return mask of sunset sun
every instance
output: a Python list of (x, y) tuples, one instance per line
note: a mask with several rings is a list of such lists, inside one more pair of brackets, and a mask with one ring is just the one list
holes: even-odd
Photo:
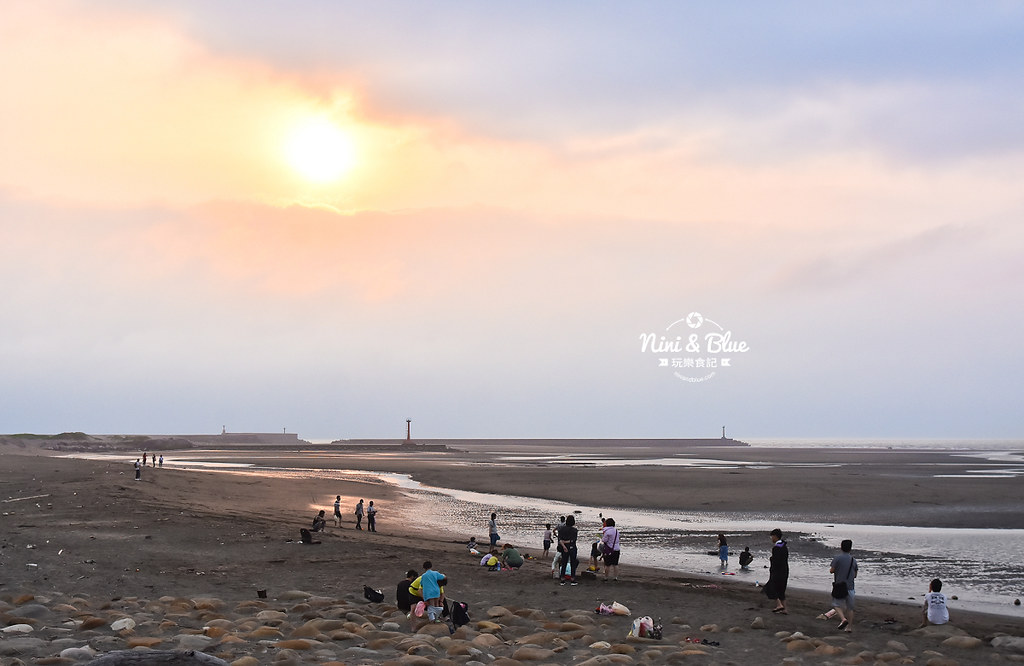
[(350, 171), (355, 164), (355, 152), (351, 137), (343, 130), (326, 119), (309, 120), (291, 133), (286, 142), (285, 153), (289, 165), (306, 179), (316, 183), (325, 183), (337, 180)]

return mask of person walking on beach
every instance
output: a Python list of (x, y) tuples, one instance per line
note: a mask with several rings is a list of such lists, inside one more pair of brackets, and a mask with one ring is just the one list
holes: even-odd
[(135, 480), (141, 480), (141, 469), (140, 460), (137, 458), (134, 464), (135, 474)]
[(371, 532), (376, 532), (375, 522), (378, 509), (374, 505), (374, 501), (370, 500), (367, 510), (367, 530)]
[(362, 519), (364, 515), (364, 503), (363, 499), (360, 499), (355, 507), (356, 525), (356, 530), (362, 530)]
[(549, 550), (552, 542), (552, 535), (551, 524), (547, 523), (545, 526), (545, 530), (543, 536), (543, 552), (542, 556), (546, 558), (549, 554)]
[(490, 544), (491, 549), (495, 548), (500, 537), (496, 525), (496, 513), (492, 512), (488, 525)]
[(619, 533), (617, 529), (613, 518), (607, 518), (605, 521), (605, 526), (602, 530), (602, 535), (601, 540), (604, 564), (604, 581), (608, 580), (610, 574), (615, 582), (619, 579), (617, 577), (620, 552)]
[(858, 567), (856, 560), (851, 554), (852, 546), (852, 540), (846, 539), (841, 542), (841, 553), (834, 557), (829, 570), (834, 576), (834, 580), (832, 596), (832, 606), (836, 611), (841, 621), (838, 627), (839, 630), (852, 631), (855, 601), (854, 581), (857, 575)]
[(334, 514), (334, 518), (338, 527), (340, 527), (342, 521), (341, 506), (341, 499), (340, 495), (337, 495), (333, 506)]
[(723, 570), (728, 567), (728, 547), (726, 538), (723, 533), (719, 533), (718, 538), (720, 565)]
[(769, 574), (769, 580), (763, 587), (763, 591), (769, 599), (776, 600), (777, 604), (772, 612), (782, 614), (788, 614), (785, 601), (789, 573), (788, 556), (788, 548), (780, 529), (774, 529), (770, 534), (770, 538), (773, 544), (770, 557)]
[(557, 536), (558, 542), (558, 551), (560, 555), (560, 585), (566, 585), (567, 578), (573, 587), (578, 584), (576, 574), (578, 565), (577, 548), (578, 531), (575, 525), (575, 516), (566, 516), (565, 524), (559, 528)]

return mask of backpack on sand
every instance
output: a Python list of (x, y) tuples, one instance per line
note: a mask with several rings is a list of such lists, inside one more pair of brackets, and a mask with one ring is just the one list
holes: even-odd
[(464, 602), (453, 601), (451, 607), (451, 619), (453, 624), (456, 628), (468, 624), (470, 620), (468, 613), (468, 605)]
[(364, 597), (371, 602), (376, 603), (384, 602), (385, 596), (381, 590), (377, 590), (373, 589), (368, 586), (364, 585)]

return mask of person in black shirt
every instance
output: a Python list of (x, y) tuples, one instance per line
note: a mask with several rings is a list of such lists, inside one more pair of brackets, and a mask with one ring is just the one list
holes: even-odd
[(560, 585), (566, 585), (567, 569), (571, 585), (577, 585), (576, 573), (578, 565), (577, 550), (577, 543), (578, 531), (575, 525), (575, 517), (570, 515), (566, 517), (565, 524), (558, 529), (558, 551), (561, 555), (560, 572)]
[(411, 612), (413, 605), (419, 598), (411, 594), (409, 590), (411, 584), (419, 575), (416, 570), (408, 570), (406, 574), (406, 578), (398, 583), (396, 593), (396, 600), (398, 608), (407, 614)]

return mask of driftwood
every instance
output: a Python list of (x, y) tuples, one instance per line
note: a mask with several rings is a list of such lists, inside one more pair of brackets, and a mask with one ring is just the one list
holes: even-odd
[(86, 666), (138, 666), (155, 665), (178, 666), (229, 666), (228, 662), (216, 657), (201, 652), (190, 650), (173, 651), (169, 650), (155, 651), (120, 650), (105, 654), (87, 663)]

